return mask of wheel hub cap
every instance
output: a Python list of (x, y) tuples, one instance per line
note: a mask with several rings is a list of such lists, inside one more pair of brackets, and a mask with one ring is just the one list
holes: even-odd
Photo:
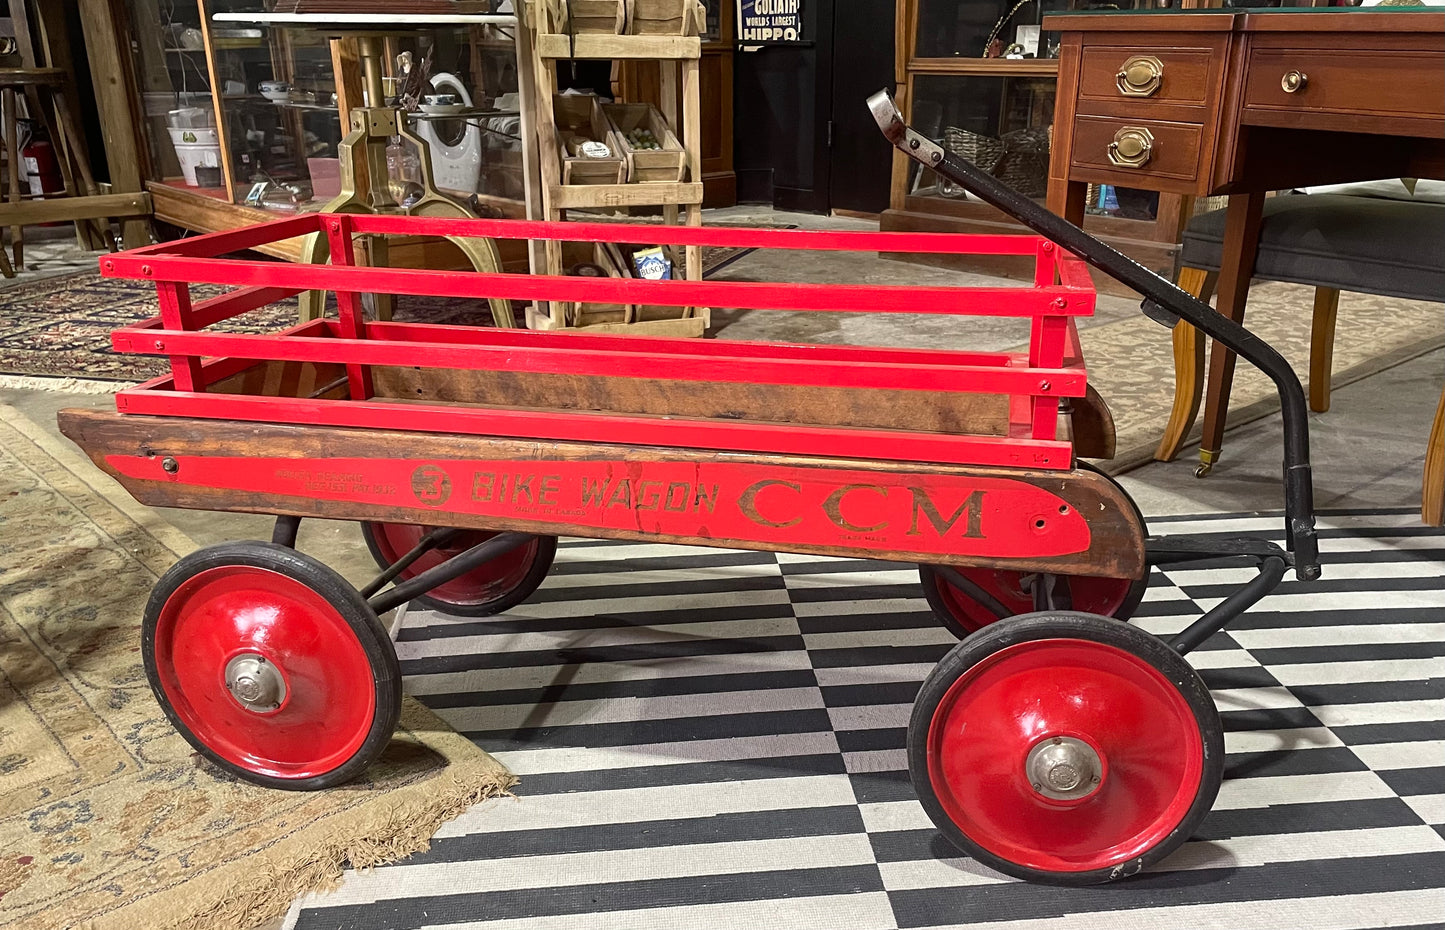
[(1102, 765), (1098, 755), (1087, 743), (1073, 737), (1052, 737), (1039, 742), (1030, 751), (1026, 760), (1025, 767), (1034, 791), (1043, 796), (1054, 800), (1069, 801), (1080, 799), (1092, 793), (1099, 785), (1102, 773)]
[(285, 681), (278, 668), (263, 656), (255, 653), (243, 653), (232, 658), (227, 664), (225, 672), (226, 687), (236, 701), (247, 710), (257, 713), (266, 713), (278, 709), (286, 695)]

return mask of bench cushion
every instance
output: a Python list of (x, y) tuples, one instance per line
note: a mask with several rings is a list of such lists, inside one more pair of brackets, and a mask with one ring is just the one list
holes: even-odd
[[(1276, 196), (1266, 199), (1254, 277), (1400, 298), (1445, 301), (1445, 204), (1326, 194)], [(1182, 239), (1182, 265), (1216, 271), (1221, 263), (1226, 210), (1217, 210), (1192, 218)]]

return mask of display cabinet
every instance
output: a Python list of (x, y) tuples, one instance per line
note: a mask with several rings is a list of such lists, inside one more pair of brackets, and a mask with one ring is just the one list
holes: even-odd
[[(895, 96), (911, 125), (1025, 193), (1042, 201), (1046, 195), (1058, 62), (1058, 35), (1043, 30), (1044, 15), (1079, 8), (1121, 8), (1205, 5), (1194, 0), (898, 0)], [(895, 155), (889, 210), (881, 218), (885, 230), (927, 230), (965, 232), (1005, 232), (1015, 225), (996, 211), (902, 156)], [(1181, 198), (1126, 190), (1094, 190), (1086, 228), (1113, 241), (1153, 268), (1171, 268), (1180, 214), (1186, 206)], [(1004, 264), (988, 270), (1008, 271)]]
[[(355, 40), (301, 27), (215, 21), (216, 14), (271, 13), (278, 0), (126, 0), (152, 170), (151, 189), (158, 218), (200, 232), (232, 227), (276, 215), (319, 210), (340, 191), (338, 145), (344, 137), (350, 108), (366, 105)], [(398, 27), (385, 38), (385, 91), (389, 102), (400, 99), (411, 129), (428, 142), (437, 186), (485, 214), (524, 216), (519, 90), (515, 39), (512, 28), (492, 25), (435, 25), (424, 29), (408, 28), (399, 16)], [(413, 193), (418, 174), (415, 148), (397, 145), (387, 152), (390, 183), (400, 202)]]

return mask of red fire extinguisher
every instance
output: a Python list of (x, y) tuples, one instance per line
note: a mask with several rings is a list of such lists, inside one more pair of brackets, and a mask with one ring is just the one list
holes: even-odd
[(22, 150), (22, 161), (27, 175), (31, 194), (38, 197), (58, 193), (63, 190), (63, 181), (54, 149), (50, 142), (42, 139), (32, 139)]

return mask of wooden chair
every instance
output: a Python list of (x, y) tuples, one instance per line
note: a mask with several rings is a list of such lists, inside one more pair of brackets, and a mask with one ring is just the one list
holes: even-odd
[[(1445, 242), (1445, 204), (1333, 194), (1270, 197), (1264, 204), (1254, 278), (1303, 284), (1315, 287), (1308, 382), (1310, 408), (1318, 413), (1329, 410), (1332, 358), (1339, 294), (1346, 291), (1445, 303), (1445, 264), (1441, 260), (1440, 243)], [(1207, 394), (1203, 390), (1204, 339), (1194, 328), (1182, 323), (1175, 328), (1176, 395), (1173, 413), (1156, 455), (1159, 461), (1171, 461), (1181, 449), (1198, 413), (1203, 392), (1206, 415), (1213, 411), (1221, 421), (1228, 409), (1229, 387), (1210, 378)], [(1222, 258), (1225, 210), (1198, 215), (1189, 223), (1183, 238), (1179, 285), (1207, 302), (1211, 296)], [(1208, 473), (1219, 451), (1201, 449), (1200, 477)], [(1427, 476), (1426, 502), (1431, 498)]]
[(1445, 385), (1441, 392), (1427, 446), (1422, 492), (1422, 522), (1428, 525), (1439, 526), (1445, 525)]

